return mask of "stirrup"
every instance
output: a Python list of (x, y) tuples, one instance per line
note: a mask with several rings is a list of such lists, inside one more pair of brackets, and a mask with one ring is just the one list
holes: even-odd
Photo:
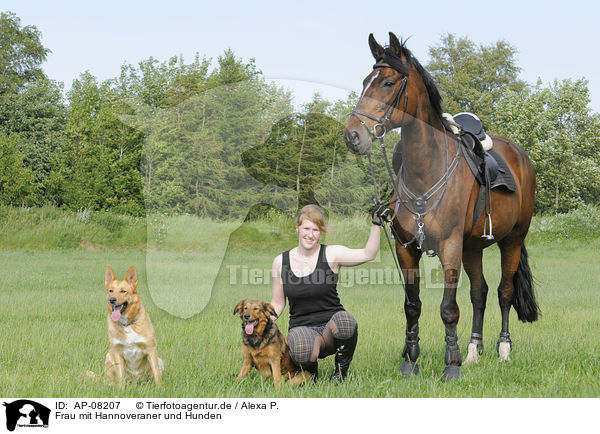
[[(492, 224), (491, 215), (488, 211), (487, 216), (487, 218), (484, 224), (484, 228), (482, 237), (481, 238), (488, 240), (493, 240), (494, 238), (493, 234), (492, 233)], [(486, 230), (488, 221), (489, 221), (489, 234), (486, 234)]]

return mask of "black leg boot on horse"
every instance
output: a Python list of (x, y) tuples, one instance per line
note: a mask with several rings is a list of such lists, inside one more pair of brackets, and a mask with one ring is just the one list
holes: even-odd
[(358, 327), (352, 337), (343, 340), (334, 338), (334, 343), (336, 348), (335, 357), (335, 366), (334, 371), (330, 378), (330, 382), (344, 382), (347, 376), (348, 370), (354, 354), (358, 338)]
[(397, 248), (397, 254), (401, 263), (405, 264), (405, 268), (402, 270), (405, 287), (405, 294), (404, 309), (407, 323), (406, 330), (405, 344), (402, 353), (404, 360), (400, 368), (400, 373), (405, 376), (419, 375), (419, 368), (417, 362), (420, 353), (419, 340), (419, 327), (418, 323), (421, 313), (422, 304), (419, 296), (420, 288), (420, 274), (418, 264), (421, 255), (419, 251), (412, 247), (408, 249), (403, 248)]
[(402, 354), (405, 360), (400, 367), (400, 373), (404, 376), (419, 375), (419, 368), (417, 362), (420, 353), (418, 331), (418, 324), (415, 324), (411, 331), (407, 330), (405, 344)]

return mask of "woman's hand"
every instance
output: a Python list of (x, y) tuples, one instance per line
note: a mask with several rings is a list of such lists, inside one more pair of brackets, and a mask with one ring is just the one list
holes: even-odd
[(384, 222), (388, 222), (388, 217), (390, 213), (390, 209), (379, 201), (375, 201), (375, 208), (372, 214), (372, 223), (376, 225), (382, 226)]

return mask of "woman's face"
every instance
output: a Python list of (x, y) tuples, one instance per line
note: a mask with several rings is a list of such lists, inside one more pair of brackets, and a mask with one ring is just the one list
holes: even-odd
[(298, 234), (299, 240), (299, 245), (306, 249), (310, 249), (314, 247), (318, 243), (320, 236), (321, 232), (318, 226), (314, 223), (308, 219), (304, 218), (300, 225), (296, 225), (296, 229)]

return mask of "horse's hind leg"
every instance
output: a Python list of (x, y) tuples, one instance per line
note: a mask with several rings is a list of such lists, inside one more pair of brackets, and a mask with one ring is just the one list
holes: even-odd
[(524, 235), (511, 239), (499, 241), (501, 252), (502, 276), (498, 291), (500, 305), (502, 316), (502, 328), (498, 342), (498, 353), (501, 361), (510, 360), (511, 342), (508, 327), (510, 306), (514, 307), (519, 319), (524, 322), (532, 322), (537, 320), (540, 312), (536, 299), (533, 286), (533, 280), (528, 261), (528, 253), (523, 243)]
[(420, 281), (419, 268), (420, 252), (412, 246), (407, 249), (402, 247), (397, 247), (398, 258), (401, 266), (404, 280), (405, 296), (404, 310), (407, 322), (405, 343), (402, 354), (405, 359), (400, 368), (400, 373), (405, 376), (417, 375), (419, 372), (417, 361), (420, 353), (418, 331), (419, 333), (418, 322), (421, 312), (421, 302), (419, 296), (420, 289), (419, 288)]
[(472, 331), (470, 341), (468, 345), (467, 354), (464, 364), (474, 363), (478, 363), (483, 350), (483, 325), (488, 289), (483, 273), (482, 259), (483, 253), (482, 249), (475, 251), (467, 251), (463, 253), (463, 265), (470, 281), (470, 294), (473, 310)]
[(501, 253), (501, 260), (502, 274), (500, 283), (498, 289), (498, 296), (502, 319), (500, 336), (497, 345), (499, 357), (499, 361), (509, 361), (512, 347), (509, 330), (509, 315), (514, 295), (514, 284), (513, 279), (519, 265), (521, 248), (521, 243), (511, 242), (505, 239), (498, 242)]

